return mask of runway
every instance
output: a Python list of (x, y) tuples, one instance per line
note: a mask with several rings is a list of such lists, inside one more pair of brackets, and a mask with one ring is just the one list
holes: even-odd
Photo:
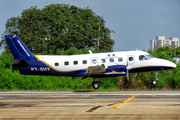
[(74, 119), (81, 120), (101, 120), (124, 119), (143, 120), (145, 119), (150, 120), (154, 119), (161, 120), (174, 119), (172, 120), (180, 119), (180, 91), (106, 91), (102, 92), (96, 91), (83, 91), (85, 92), (79, 91), (0, 91), (0, 119), (38, 119), (42, 120), (47, 119), (61, 119), (66, 120), (64, 119), (76, 120)]

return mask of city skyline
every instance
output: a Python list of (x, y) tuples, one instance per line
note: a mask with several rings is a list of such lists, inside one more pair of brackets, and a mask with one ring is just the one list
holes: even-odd
[(170, 47), (176, 48), (180, 46), (180, 43), (179, 38), (175, 37), (177, 38), (172, 38), (166, 39), (165, 36), (156, 36), (156, 37), (155, 41), (154, 39), (150, 40), (150, 49), (153, 51), (157, 49), (159, 47), (168, 46), (172, 46)]

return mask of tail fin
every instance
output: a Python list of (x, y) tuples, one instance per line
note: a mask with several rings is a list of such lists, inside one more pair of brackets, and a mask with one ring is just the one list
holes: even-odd
[(20, 60), (25, 59), (23, 60), (30, 61), (37, 60), (28, 49), (24, 44), (19, 38), (17, 35), (5, 35), (5, 38), (13, 55), (15, 60)]

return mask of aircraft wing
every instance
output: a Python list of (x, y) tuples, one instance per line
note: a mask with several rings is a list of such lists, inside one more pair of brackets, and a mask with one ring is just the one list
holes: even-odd
[(127, 69), (125, 65), (108, 66), (108, 67), (103, 64), (102, 65), (94, 66), (90, 66), (86, 69), (86, 73), (83, 75), (81, 79), (87, 78), (88, 77), (92, 74), (96, 75), (100, 73), (101, 74), (110, 75), (108, 76), (113, 76), (118, 74), (119, 75), (126, 75), (127, 73)]

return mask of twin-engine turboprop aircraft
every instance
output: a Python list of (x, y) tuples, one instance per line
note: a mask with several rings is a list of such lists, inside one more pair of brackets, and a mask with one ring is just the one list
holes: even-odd
[[(12, 66), (14, 70), (19, 70), (21, 74), (28, 75), (39, 75), (62, 76), (75, 76), (80, 77), (83, 79), (89, 77), (94, 77), (92, 84), (94, 89), (98, 89), (100, 85), (99, 82), (99, 78), (104, 77), (110, 77), (127, 75), (128, 80), (129, 78), (129, 73), (137, 73), (141, 72), (158, 71), (167, 70), (177, 67), (174, 63), (166, 60), (160, 59), (154, 57), (148, 53), (143, 51), (129, 51), (117, 52), (99, 53), (93, 54), (90, 50), (90, 54), (76, 55), (32, 55), (32, 54), (19, 38), (16, 34), (12, 35), (5, 35), (5, 38), (14, 57), (14, 59), (12, 62)], [(156, 80), (153, 81), (153, 84), (156, 84), (158, 79), (156, 73)]]

